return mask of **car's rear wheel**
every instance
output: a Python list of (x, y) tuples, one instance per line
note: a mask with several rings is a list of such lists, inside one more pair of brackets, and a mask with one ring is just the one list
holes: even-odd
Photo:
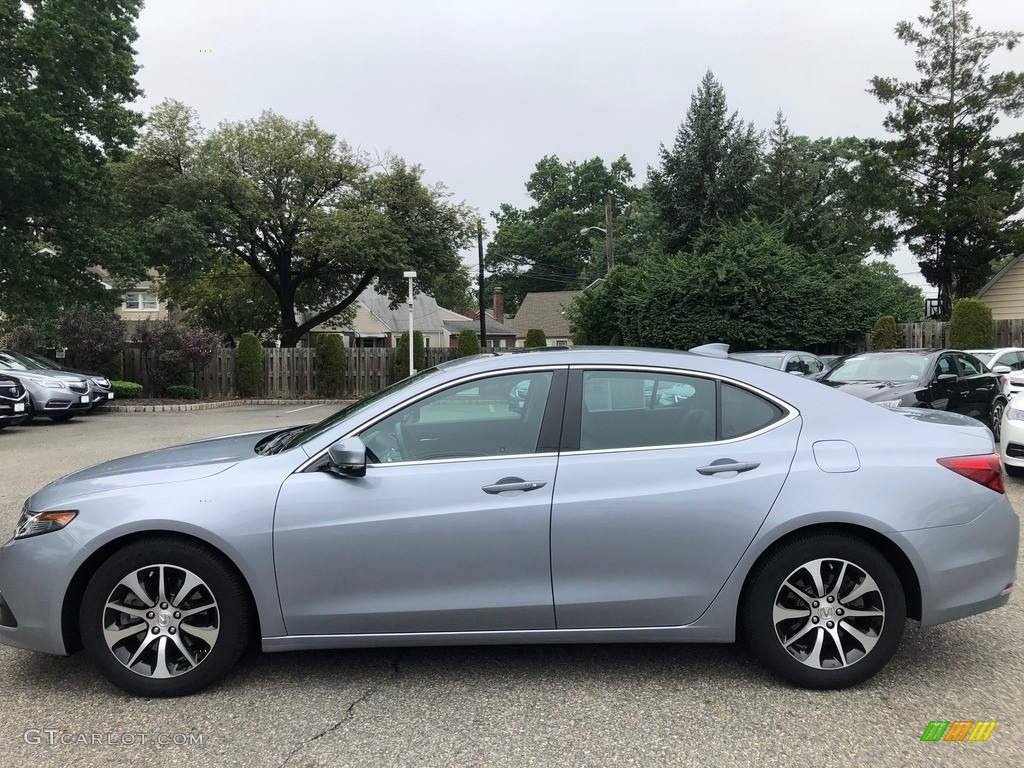
[(879, 551), (858, 538), (843, 534), (809, 534), (790, 541), (758, 566), (747, 586), (741, 608), (741, 633), (754, 654), (776, 674), (794, 684), (811, 689), (837, 689), (860, 684), (878, 672), (894, 654), (901, 640), (906, 618), (905, 595), (895, 570)]
[(153, 537), (134, 542), (113, 554), (95, 573), (85, 591), (80, 610), (80, 630), (84, 646), (107, 680), (130, 693), (150, 697), (172, 697), (194, 693), (222, 679), (236, 663), (248, 644), (252, 619), (245, 587), (237, 572), (219, 557), (193, 542), (164, 537)]

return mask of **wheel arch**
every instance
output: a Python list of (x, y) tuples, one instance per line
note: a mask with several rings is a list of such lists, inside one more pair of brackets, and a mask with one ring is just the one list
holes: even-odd
[(197, 545), (222, 561), (233, 570), (244, 586), (255, 629), (255, 640), (259, 641), (260, 615), (251, 586), (241, 570), (228, 555), (219, 548), (200, 538), (189, 534), (171, 530), (147, 530), (129, 533), (108, 542), (95, 551), (80, 565), (70, 582), (64, 596), (61, 612), (61, 633), (66, 652), (70, 654), (82, 649), (79, 621), (79, 610), (87, 585), (101, 565), (117, 551), (138, 540), (156, 536)]
[(910, 559), (896, 543), (879, 532), (864, 526), (851, 523), (819, 523), (802, 527), (789, 531), (766, 547), (748, 569), (740, 592), (736, 617), (736, 631), (739, 638), (741, 627), (741, 621), (747, 594), (751, 586), (753, 579), (761, 564), (797, 537), (813, 534), (841, 533), (853, 536), (872, 546), (880, 552), (893, 567), (899, 579), (905, 595), (908, 617), (920, 621), (922, 612), (922, 595), (919, 578)]

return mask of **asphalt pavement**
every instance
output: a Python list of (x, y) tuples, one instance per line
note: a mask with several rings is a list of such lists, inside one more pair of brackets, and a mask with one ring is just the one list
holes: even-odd
[[(794, 689), (770, 677), (736, 645), (616, 645), (423, 648), (264, 654), (253, 651), (225, 683), (193, 697), (171, 700), (133, 698), (105, 683), (83, 654), (62, 659), (0, 646), (0, 766), (151, 766), (360, 766), (545, 766), (957, 766), (1024, 766), (1024, 594), (997, 611), (924, 630), (911, 621), (899, 652), (886, 669), (862, 687), (831, 693)], [(46, 421), (0, 432), (0, 539), (12, 530), (24, 499), (51, 479), (98, 461), (206, 436), (316, 421), (338, 406), (239, 406), (184, 413), (103, 413), (58, 424)], [(998, 723), (987, 742), (920, 742), (921, 733), (932, 720), (990, 720)], [(1007, 478), (1009, 496), (1017, 509), (1024, 509), (1024, 482)]]

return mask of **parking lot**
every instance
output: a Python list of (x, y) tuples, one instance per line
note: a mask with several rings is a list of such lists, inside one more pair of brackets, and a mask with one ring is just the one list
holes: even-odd
[[(1016, 594), (1003, 609), (923, 631), (910, 622), (900, 650), (887, 668), (859, 689), (817, 693), (788, 687), (768, 676), (740, 647), (707, 645), (548, 646), (420, 648), (249, 655), (225, 684), (184, 700), (148, 700), (129, 697), (107, 684), (82, 654), (61, 659), (0, 646), (0, 678), (4, 682), (0, 719), (0, 765), (7, 766), (345, 766), (875, 766), (905, 765), (1024, 766), (1024, 594)], [(48, 421), (0, 432), (0, 530), (11, 532), (25, 498), (47, 482), (70, 471), (111, 458), (207, 436), (317, 421), (338, 407), (326, 406), (247, 406), (179, 413), (101, 413), (57, 425)], [(988, 742), (921, 743), (921, 733), (932, 720), (997, 720)], [(1024, 482), (1006, 479), (1013, 506), (1024, 510)]]

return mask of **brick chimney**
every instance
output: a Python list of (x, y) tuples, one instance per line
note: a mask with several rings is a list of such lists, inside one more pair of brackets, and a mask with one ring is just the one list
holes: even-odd
[(494, 319), (497, 323), (502, 324), (504, 323), (504, 302), (503, 289), (500, 287), (495, 287), (493, 295), (493, 313)]

